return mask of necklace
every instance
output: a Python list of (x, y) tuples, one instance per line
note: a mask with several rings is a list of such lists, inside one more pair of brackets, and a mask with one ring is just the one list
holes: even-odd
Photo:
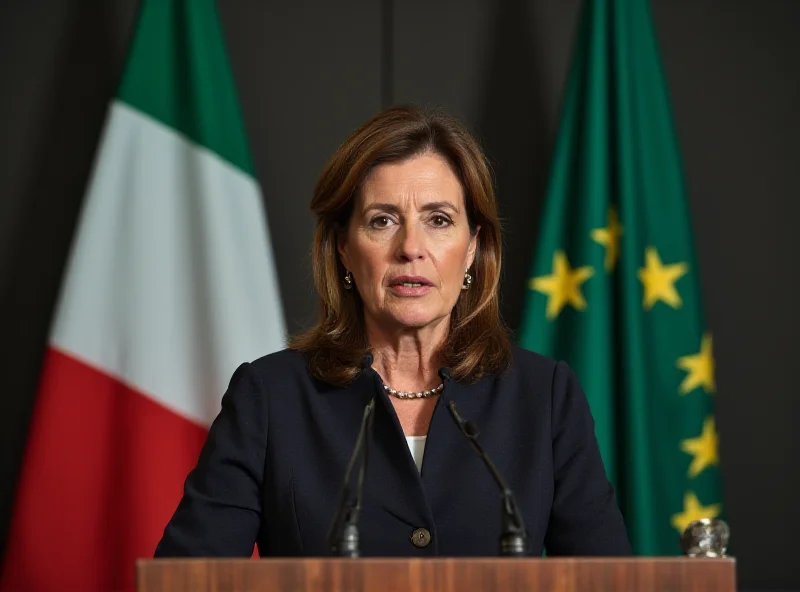
[(418, 392), (408, 392), (398, 391), (384, 384), (384, 388), (388, 394), (396, 397), (402, 399), (425, 398), (435, 395), (441, 392), (444, 387), (444, 382), (438, 386), (432, 389)]

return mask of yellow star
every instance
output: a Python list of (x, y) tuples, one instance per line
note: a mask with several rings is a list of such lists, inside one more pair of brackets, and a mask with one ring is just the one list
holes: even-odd
[(715, 427), (715, 422), (713, 416), (708, 416), (704, 421), (702, 432), (700, 436), (682, 440), (680, 444), (681, 450), (694, 456), (688, 471), (688, 476), (691, 478), (695, 477), (703, 471), (706, 467), (718, 464), (719, 460), (718, 453), (718, 439)]
[(684, 499), (683, 511), (672, 516), (671, 523), (681, 534), (691, 522), (704, 518), (716, 518), (721, 513), (721, 504), (713, 504), (709, 506), (702, 506), (696, 496), (693, 492), (686, 492)]
[(677, 367), (688, 372), (687, 376), (683, 380), (679, 388), (679, 393), (683, 395), (689, 393), (700, 385), (708, 393), (712, 393), (716, 391), (715, 376), (715, 363), (712, 351), (712, 338), (710, 334), (705, 334), (702, 339), (701, 348), (700, 352), (694, 355), (689, 355), (678, 358)]
[(608, 271), (613, 271), (616, 260), (619, 256), (619, 248), (620, 238), (623, 233), (623, 227), (620, 225), (615, 206), (610, 206), (608, 213), (609, 225), (605, 228), (592, 229), (590, 236), (594, 241), (606, 247), (605, 268)]
[(638, 276), (644, 286), (644, 297), (643, 306), (645, 310), (649, 310), (659, 299), (674, 308), (682, 307), (682, 301), (674, 285), (677, 280), (688, 272), (688, 266), (685, 262), (667, 265), (663, 265), (655, 248), (647, 247), (645, 255), (647, 265), (639, 270)]
[(553, 275), (536, 277), (530, 280), (529, 287), (548, 296), (546, 315), (548, 319), (556, 318), (566, 304), (570, 304), (578, 310), (584, 310), (587, 305), (580, 288), (581, 284), (593, 276), (594, 270), (588, 266), (572, 269), (564, 252), (559, 250), (553, 255)]

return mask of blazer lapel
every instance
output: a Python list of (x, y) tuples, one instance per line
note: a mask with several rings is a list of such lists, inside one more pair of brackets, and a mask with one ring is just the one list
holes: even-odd
[(374, 447), (370, 452), (367, 483), (365, 489), (369, 488), (370, 492), (365, 492), (365, 502), (370, 498), (374, 500), (381, 500), (382, 509), (408, 525), (411, 529), (432, 524), (432, 516), (420, 475), (408, 448), (403, 431), (392, 404), (382, 385), (380, 378), (374, 370), (369, 369), (365, 372), (371, 375), (376, 403), (373, 426), (372, 440)]
[(427, 438), (421, 474), (423, 486), (434, 516), (440, 515), (466, 496), (465, 487), (470, 489), (469, 497), (482, 490), (493, 496), (496, 486), (480, 460), (459, 428), (447, 408), (449, 401), (455, 402), (461, 416), (477, 423), (480, 429), (480, 419), (485, 417), (486, 407), (490, 400), (488, 381), (483, 380), (471, 385), (459, 384), (446, 373), (445, 386), (434, 411)]

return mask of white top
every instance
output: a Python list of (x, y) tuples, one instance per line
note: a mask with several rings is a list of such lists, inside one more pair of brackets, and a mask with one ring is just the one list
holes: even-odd
[(413, 458), (418, 469), (421, 471), (424, 452), (427, 436), (406, 436), (406, 440)]

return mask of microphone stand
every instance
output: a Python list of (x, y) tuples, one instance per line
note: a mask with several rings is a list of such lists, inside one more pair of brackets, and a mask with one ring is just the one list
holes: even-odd
[[(356, 558), (360, 556), (358, 522), (361, 509), (361, 502), (366, 468), (368, 460), (369, 440), (367, 433), (372, 431), (372, 418), (375, 404), (373, 398), (365, 408), (356, 443), (350, 458), (337, 505), (337, 510), (328, 533), (327, 542), (332, 554), (336, 556)], [(362, 448), (364, 453), (359, 472), (356, 493), (353, 497), (350, 485), (352, 472)]]
[(489, 470), (501, 491), (501, 520), (500, 555), (504, 556), (521, 557), (526, 555), (527, 547), (527, 534), (521, 513), (512, 492), (478, 441), (479, 430), (475, 424), (461, 417), (454, 402), (450, 401), (447, 405), (449, 412), (462, 433), (463, 433)]

